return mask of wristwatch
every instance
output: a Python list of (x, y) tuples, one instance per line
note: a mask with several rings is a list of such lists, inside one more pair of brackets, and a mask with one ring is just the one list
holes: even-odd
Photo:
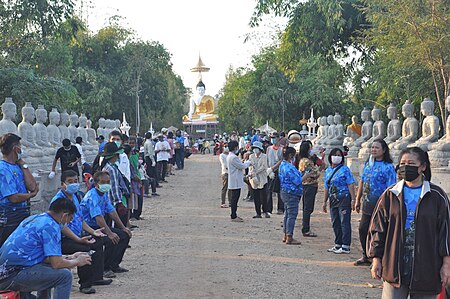
[(27, 169), (30, 167), (26, 164), (24, 164), (20, 167), (23, 169)]

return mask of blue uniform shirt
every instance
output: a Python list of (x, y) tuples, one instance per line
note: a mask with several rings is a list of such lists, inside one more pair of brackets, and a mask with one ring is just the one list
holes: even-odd
[(354, 178), (350, 170), (347, 166), (343, 165), (336, 172), (331, 180), (330, 184), (328, 184), (328, 181), (335, 169), (330, 166), (325, 170), (324, 177), (324, 188), (328, 190), (333, 184), (337, 189), (338, 193), (338, 197), (342, 198), (350, 196), (348, 185), (356, 183), (355, 182)]
[(0, 249), (0, 270), (12, 266), (30, 267), (44, 261), (44, 259), (50, 256), (61, 256), (61, 231), (59, 223), (52, 218), (48, 213), (43, 213), (30, 216), (21, 222), (17, 228), (8, 238), (4, 244)]
[(9, 196), (16, 194), (27, 193), (23, 172), (20, 166), (16, 164), (12, 164), (0, 159), (0, 217), (7, 218), (7, 225), (11, 225), (14, 226), (19, 224), (23, 220), (30, 215), (29, 209), (27, 201), (18, 203), (14, 203), (9, 200)]
[[(76, 207), (78, 209), (77, 210), (74, 215), (73, 219), (67, 226), (73, 233), (79, 237), (81, 237), (82, 233), (82, 227), (83, 217), (80, 208), (80, 204), (76, 194), (73, 194), (72, 201)], [(50, 203), (50, 206), (56, 199), (61, 198), (68, 198), (62, 190), (61, 190), (57, 192), (57, 193), (53, 198)]]
[(392, 163), (387, 163), (383, 161), (375, 161), (372, 165), (368, 162), (366, 162), (363, 170), (362, 177), (364, 194), (363, 205), (363, 212), (366, 214), (372, 214), (378, 200), (382, 193), (390, 186), (396, 183), (396, 172), (394, 167)]
[(96, 221), (95, 217), (100, 215), (104, 216), (109, 213), (110, 213), (116, 210), (111, 203), (109, 199), (107, 194), (100, 195), (96, 188), (92, 188), (87, 192), (82, 201), (80, 205), (81, 212), (84, 220), (88, 225), (95, 229), (100, 228)]
[(279, 176), (281, 189), (285, 192), (292, 195), (301, 196), (303, 192), (302, 180), (302, 176), (299, 170), (293, 165), (287, 161), (283, 161), (280, 165), (278, 174)]
[(416, 209), (422, 190), (422, 186), (416, 187), (408, 187), (405, 185), (403, 189), (403, 195), (407, 213), (406, 218), (405, 228), (407, 229), (411, 228), (411, 227), (414, 222)]

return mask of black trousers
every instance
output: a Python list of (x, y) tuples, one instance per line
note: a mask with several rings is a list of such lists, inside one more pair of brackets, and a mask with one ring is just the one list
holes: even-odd
[(237, 207), (241, 191), (241, 189), (230, 189), (231, 195), (231, 219), (235, 219), (237, 216)]
[(302, 211), (303, 209), (302, 226), (302, 233), (308, 233), (310, 230), (310, 222), (311, 214), (312, 214), (314, 210), (315, 200), (318, 188), (317, 186), (307, 185), (303, 185), (303, 189), (302, 200), (303, 204)]
[(4, 244), (7, 239), (18, 226), (19, 224), (16, 225), (0, 226), (0, 247)]
[(104, 270), (106, 271), (116, 269), (122, 261), (125, 252), (129, 243), (130, 239), (127, 233), (126, 233), (120, 229), (114, 228), (110, 228), (112, 232), (116, 233), (119, 236), (120, 240), (118, 244), (113, 244), (109, 237), (103, 237), (104, 247), (105, 245), (104, 254)]
[(257, 215), (261, 215), (261, 206), (262, 208), (262, 212), (266, 213), (268, 212), (267, 203), (267, 193), (266, 195), (267, 189), (267, 184), (261, 189), (253, 189), (254, 202), (255, 210)]
[(359, 227), (359, 237), (362, 248), (364, 258), (367, 258), (366, 249), (366, 245), (367, 241), (368, 231), (372, 215), (370, 215), (362, 213), (360, 222)]
[(139, 219), (140, 215), (141, 216), (143, 209), (143, 195), (141, 194), (139, 195), (138, 196), (138, 205), (137, 209), (133, 210), (133, 214), (132, 214), (134, 218)]
[(89, 245), (80, 244), (68, 238), (64, 237), (61, 242), (62, 254), (72, 254), (78, 252), (88, 252), (93, 249), (96, 252), (91, 256), (92, 260), (91, 265), (87, 265), (77, 268), (78, 275), (79, 279), (80, 288), (84, 288), (91, 287), (93, 282), (103, 279), (104, 259), (103, 242), (102, 238), (95, 237), (96, 243)]
[(164, 181), (166, 176), (167, 170), (168, 161), (166, 161), (162, 160), (164, 161), (158, 161), (156, 167), (157, 165), (157, 173), (158, 181)]
[(152, 166), (152, 161), (149, 156), (145, 157), (146, 171), (147, 175), (151, 178), (155, 179), (157, 181), (158, 178), (157, 175), (156, 167)]

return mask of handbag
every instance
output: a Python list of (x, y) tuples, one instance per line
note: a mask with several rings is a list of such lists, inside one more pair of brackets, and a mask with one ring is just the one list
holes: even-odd
[[(333, 184), (329, 187), (328, 197), (330, 204), (330, 206), (337, 206), (340, 202), (342, 199), (343, 198), (339, 198), (338, 194), (339, 194), (337, 187)], [(342, 164), (335, 169), (330, 177), (327, 182), (327, 185), (330, 185), (332, 179), (336, 173), (342, 166)]]

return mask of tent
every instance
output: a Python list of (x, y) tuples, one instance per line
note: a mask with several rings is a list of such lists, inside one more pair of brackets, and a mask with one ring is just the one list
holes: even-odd
[(274, 132), (276, 132), (276, 130), (268, 125), (268, 122), (266, 122), (266, 124), (256, 129), (259, 130), (261, 131), (259, 132), (265, 132), (266, 134), (270, 134)]
[(169, 126), (171, 127), (167, 128), (169, 133), (170, 131), (174, 133), (175, 135), (175, 132), (179, 129), (173, 126)]

